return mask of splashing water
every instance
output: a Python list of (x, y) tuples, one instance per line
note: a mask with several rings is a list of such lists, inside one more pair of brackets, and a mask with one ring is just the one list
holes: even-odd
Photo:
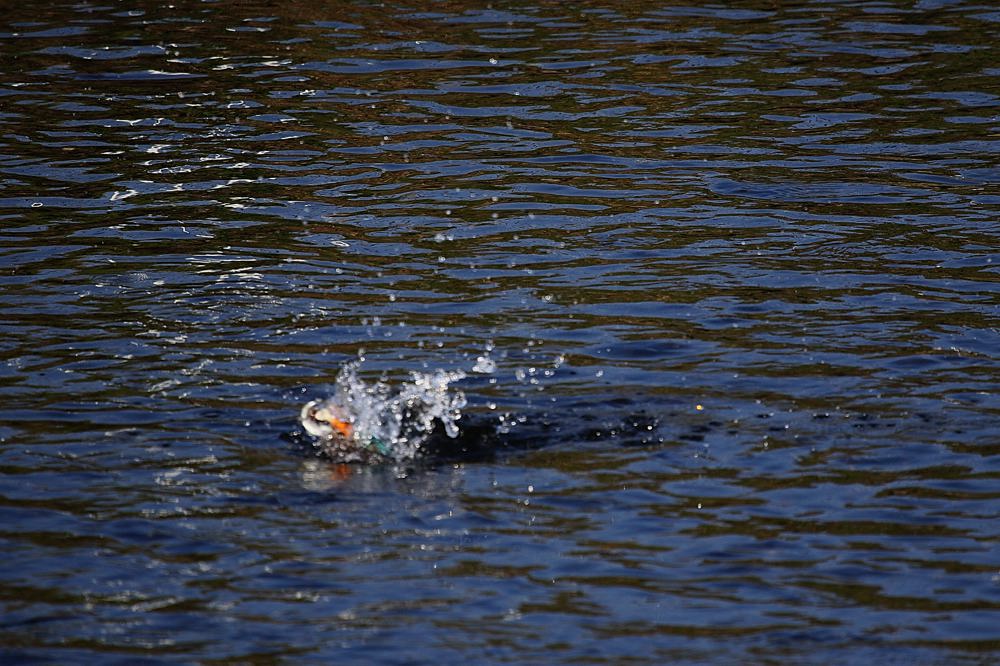
[(467, 405), (465, 394), (450, 385), (466, 377), (466, 372), (437, 370), (431, 373), (411, 372), (411, 379), (394, 388), (383, 381), (367, 382), (357, 375), (362, 362), (356, 361), (344, 366), (337, 375), (333, 397), (309, 403), (303, 407), (300, 418), (303, 427), (313, 437), (316, 448), (332, 458), (346, 462), (369, 462), (381, 460), (408, 460), (417, 456), (422, 446), (440, 425), (448, 437), (458, 437), (462, 409)]

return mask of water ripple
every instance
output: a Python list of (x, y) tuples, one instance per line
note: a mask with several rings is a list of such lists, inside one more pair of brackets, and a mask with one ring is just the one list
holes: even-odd
[[(515, 3), (487, 8), (457, 1), (424, 7), (133, 0), (125, 4), (12, 5), (0, 20), (0, 467), (2, 659), (67, 663), (222, 660), (723, 663), (752, 661), (990, 663), (998, 650), (997, 483), (1000, 472), (997, 252), (997, 13), (968, 1), (749, 7)], [(501, 412), (515, 437), (491, 461), (347, 467), (319, 460), (295, 443), (298, 408), (330, 394), (340, 366), (363, 352), (371, 380), (471, 366), (489, 349), (496, 370), (462, 380), (470, 423)]]

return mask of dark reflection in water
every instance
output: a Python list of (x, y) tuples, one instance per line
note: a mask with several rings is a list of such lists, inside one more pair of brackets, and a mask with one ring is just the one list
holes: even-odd
[[(0, 3), (0, 554), (0, 654), (5, 662), (73, 663), (200, 662), (822, 663), (884, 661), (991, 663), (1000, 655), (1000, 353), (998, 256), (1000, 224), (1000, 13), (989, 3), (943, 0), (689, 6), (648, 2), (498, 3), (140, 2)], [(419, 368), (469, 368), (490, 342), (498, 370), (465, 383), (473, 414), (510, 412), (524, 445), (487, 461), (359, 468), (324, 464), (288, 442), (301, 403), (325, 395), (340, 365), (364, 348), (368, 372), (397, 378)]]

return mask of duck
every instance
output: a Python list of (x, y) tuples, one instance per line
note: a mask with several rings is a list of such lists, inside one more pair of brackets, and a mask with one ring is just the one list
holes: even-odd
[(318, 449), (328, 457), (338, 460), (368, 462), (383, 458), (391, 457), (391, 450), (387, 443), (378, 437), (361, 432), (355, 426), (355, 419), (347, 408), (331, 399), (314, 400), (304, 405), (300, 413), (300, 422), (308, 434), (312, 436)]

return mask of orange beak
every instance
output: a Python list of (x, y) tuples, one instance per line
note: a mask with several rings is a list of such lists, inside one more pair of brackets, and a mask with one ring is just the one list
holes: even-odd
[(337, 431), (346, 438), (350, 439), (353, 435), (353, 428), (351, 424), (332, 416), (328, 418), (328, 423)]

